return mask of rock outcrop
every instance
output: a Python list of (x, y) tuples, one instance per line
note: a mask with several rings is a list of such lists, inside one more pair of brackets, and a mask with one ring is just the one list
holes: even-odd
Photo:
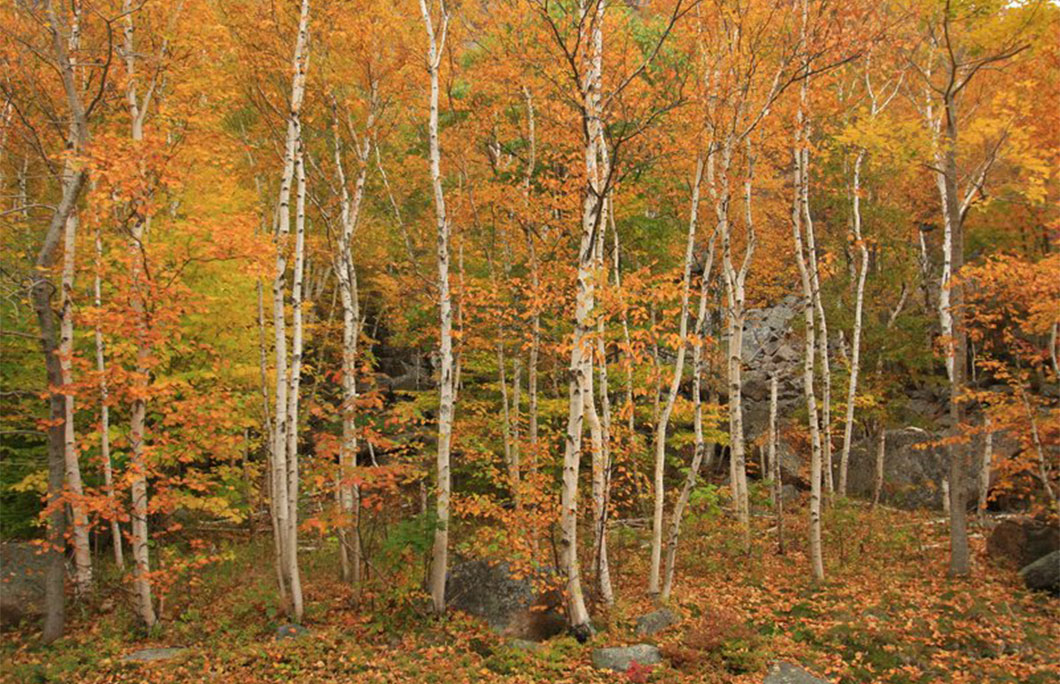
[(657, 647), (647, 644), (638, 644), (630, 646), (599, 648), (592, 650), (592, 664), (598, 669), (606, 669), (621, 672), (626, 672), (634, 662), (640, 665), (653, 665), (662, 662), (661, 653)]
[(1017, 517), (1003, 520), (996, 525), (987, 539), (987, 553), (995, 562), (1013, 569), (1025, 567), (1055, 551), (1060, 550), (1060, 528), (1037, 519), (1029, 517)]
[(0, 544), (0, 626), (14, 626), (24, 621), (37, 619), (43, 615), (45, 589), (44, 584), (48, 561), (33, 544), (12, 542)]
[(1027, 588), (1038, 591), (1047, 591), (1055, 595), (1060, 595), (1060, 551), (1053, 551), (1020, 570), (1020, 576)]
[(562, 603), (559, 591), (540, 591), (532, 577), (514, 573), (507, 562), (493, 563), (481, 559), (457, 564), (451, 567), (447, 578), (446, 593), (448, 606), (485, 620), (494, 631), (506, 637), (537, 641), (542, 641), (563, 632), (566, 624), (560, 611)]

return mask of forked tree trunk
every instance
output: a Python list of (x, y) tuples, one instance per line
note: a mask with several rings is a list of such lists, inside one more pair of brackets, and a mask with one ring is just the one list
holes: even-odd
[[(614, 593), (611, 581), (607, 545), (607, 526), (610, 477), (610, 409), (607, 394), (607, 377), (604, 315), (598, 315), (596, 319), (593, 347), (586, 351), (589, 367), (588, 373), (589, 389), (585, 396), (585, 414), (589, 429), (592, 454), (591, 471), (591, 489), (593, 533), (592, 540), (592, 564), (601, 601), (610, 607), (614, 602)], [(593, 249), (594, 267), (597, 273), (605, 273), (603, 262), (603, 244), (605, 236), (606, 218), (601, 217), (599, 230)], [(599, 391), (602, 409), (598, 410), (596, 400), (597, 388), (593, 374), (593, 366), (599, 362)], [(607, 210), (606, 202), (603, 211)]]
[(276, 255), (273, 283), (273, 300), (275, 376), (274, 415), (271, 454), (271, 507), (273, 511), (275, 544), (281, 553), (278, 559), (281, 599), (289, 616), (295, 620), (300, 620), (302, 601), (300, 583), (297, 573), (297, 541), (291, 539), (291, 532), (297, 523), (297, 510), (292, 510), (292, 500), (297, 501), (297, 493), (291, 493), (291, 474), (297, 475), (297, 470), (290, 467), (288, 446), (292, 427), (297, 435), (297, 417), (290, 414), (291, 407), (290, 390), (292, 371), (290, 367), (285, 315), (287, 264), (290, 236), (290, 200), (301, 136), (301, 109), (308, 66), (309, 0), (302, 0), (297, 37), (292, 63), (293, 73), (282, 170), (279, 194), (275, 235)]
[(347, 187), (337, 111), (333, 122), (335, 142), (334, 158), (340, 195), (340, 232), (334, 268), (338, 280), (343, 319), (342, 384), (342, 430), (339, 459), (339, 502), (343, 517), (339, 530), (340, 552), (342, 576), (345, 581), (359, 582), (361, 578), (361, 547), (359, 529), (360, 503), (360, 487), (355, 481), (359, 443), (356, 423), (358, 342), (361, 320), (356, 267), (353, 256), (353, 239), (357, 229), (368, 171), (368, 162), (374, 137), (374, 113), (375, 99), (373, 88), (372, 110), (369, 114), (363, 143), (358, 144), (357, 153), (359, 164), (352, 197)]
[(810, 469), (811, 489), (809, 539), (812, 576), (817, 581), (824, 580), (824, 573), (821, 537), (822, 452), (819, 417), (814, 386), (814, 364), (816, 349), (816, 324), (812, 281), (807, 264), (802, 234), (802, 216), (800, 196), (802, 184), (803, 156), (800, 151), (803, 144), (802, 112), (800, 107), (793, 151), (794, 167), (794, 186), (795, 197), (792, 210), (792, 226), (796, 259), (803, 291), (803, 303), (805, 323), (805, 342), (803, 375), (804, 395), (809, 416), (808, 422), (811, 438), (811, 465)]
[[(814, 385), (814, 359), (816, 351), (816, 331), (814, 275), (809, 270), (803, 236), (802, 220), (807, 214), (804, 209), (804, 205), (808, 156), (802, 152), (809, 143), (805, 118), (805, 111), (807, 99), (807, 84), (805, 78), (801, 85), (792, 153), (793, 157), (793, 184), (792, 225), (795, 253), (802, 286), (806, 337), (804, 355), (804, 393), (809, 416), (808, 420), (811, 438), (811, 463), (810, 472), (811, 486), (809, 538), (811, 570), (814, 581), (824, 581), (824, 572), (821, 533), (822, 466), (822, 448), (819, 417)], [(800, 39), (805, 44), (807, 35), (808, 3), (803, 0)], [(803, 69), (808, 73), (810, 64), (806, 61)]]
[[(80, 169), (62, 176), (61, 198), (54, 210), (42, 243), (34, 260), (28, 292), (39, 327), (41, 348), (44, 358), (49, 391), (48, 463), (47, 524), (47, 569), (45, 575), (45, 613), (41, 640), (45, 644), (50, 644), (62, 636), (65, 622), (64, 558), (66, 517), (62, 501), (62, 493), (65, 476), (64, 440), (65, 400), (58, 388), (62, 387), (63, 377), (59, 356), (58, 336), (51, 304), (54, 287), (48, 275), (55, 262), (56, 251), (68, 218), (73, 214), (87, 178), (87, 171)], [(68, 49), (68, 43), (79, 30), (77, 14), (72, 26), (68, 27), (53, 0), (44, 3), (48, 19), (46, 30), (50, 35), (52, 54), (62, 83), (69, 115), (71, 135), (68, 144), (73, 152), (81, 152), (88, 139), (87, 118)]]

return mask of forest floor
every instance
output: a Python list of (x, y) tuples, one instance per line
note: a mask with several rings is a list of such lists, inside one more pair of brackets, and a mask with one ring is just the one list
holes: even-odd
[[(794, 662), (834, 682), (1006, 682), (1039, 683), (1060, 681), (1060, 600), (1023, 590), (1014, 571), (1000, 569), (985, 558), (983, 537), (973, 536), (975, 567), (971, 580), (946, 579), (947, 529), (938, 516), (845, 504), (829, 509), (824, 523), (828, 581), (812, 584), (803, 545), (805, 510), (796, 508), (786, 520), (790, 550), (778, 556), (770, 519), (756, 518), (751, 554), (743, 555), (732, 523), (722, 516), (691, 521), (683, 537), (672, 605), (685, 619), (652, 639), (634, 636), (635, 619), (652, 609), (646, 591), (647, 531), (618, 528), (613, 536), (611, 552), (618, 604), (608, 612), (594, 611), (600, 632), (584, 646), (568, 636), (551, 639), (537, 652), (518, 649), (466, 616), (454, 615), (441, 622), (420, 613), (421, 597), (359, 596), (336, 578), (334, 549), (307, 553), (303, 559), (308, 634), (296, 639), (275, 640), (276, 628), (283, 622), (275, 600), (273, 565), (259, 550), (268, 538), (229, 543), (225, 559), (200, 570), (199, 579), (170, 589), (161, 630), (150, 636), (135, 636), (132, 618), (111, 593), (91, 607), (72, 608), (70, 635), (51, 648), (41, 648), (32, 632), (3, 634), (0, 679), (5, 682), (446, 682), (761, 682), (773, 661)], [(591, 668), (592, 648), (643, 642), (659, 644), (666, 661), (649, 672), (609, 673)], [(122, 656), (140, 648), (187, 646), (181, 658), (156, 664), (125, 663)]]

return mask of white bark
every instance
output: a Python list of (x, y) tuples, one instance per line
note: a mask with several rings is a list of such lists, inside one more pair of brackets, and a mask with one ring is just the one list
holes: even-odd
[(445, 583), (447, 570), (450, 482), (450, 452), (455, 396), (455, 383), (452, 329), (453, 319), (449, 280), (449, 249), (450, 229), (446, 210), (440, 165), (440, 151), (438, 121), (439, 74), (448, 28), (449, 17), (444, 0), (439, 0), (439, 24), (436, 29), (427, 0), (419, 0), (428, 40), (427, 63), (430, 81), (429, 143), (430, 168), (435, 208), (437, 231), (437, 255), (440, 337), (440, 359), (436, 506), (437, 522), (434, 538), (430, 571), (429, 586), (435, 613), (445, 612)]
[(74, 551), (74, 582), (76, 595), (83, 598), (92, 592), (92, 566), (89, 539), (90, 523), (86, 512), (75, 430), (75, 399), (72, 386), (73, 380), (72, 364), (74, 327), (73, 322), (74, 311), (73, 294), (76, 252), (76, 235), (79, 221), (77, 213), (72, 213), (66, 221), (64, 236), (63, 266), (61, 280), (61, 307), (59, 357), (64, 388), (64, 455), (69, 504), (72, 515), (72, 539)]
[[(703, 271), (697, 312), (694, 326), (693, 355), (694, 447), (693, 457), (682, 489), (674, 505), (666, 549), (665, 569), (661, 588), (659, 594), (659, 603), (664, 604), (669, 601), (672, 591), (676, 562), (676, 555), (684, 512), (696, 483), (704, 457), (709, 460), (708, 448), (713, 450), (713, 445), (707, 445), (704, 438), (701, 390), (704, 372), (704, 344), (706, 336), (707, 308), (707, 301), (717, 233), (715, 231), (711, 238)], [(697, 212), (698, 202), (693, 202), (693, 213)]]
[(875, 475), (873, 499), (872, 505), (874, 507), (878, 505), (881, 497), (884, 480), (885, 454), (886, 444), (886, 431), (882, 424), (879, 429), (875, 469)]
[[(150, 570), (148, 516), (148, 493), (146, 453), (146, 406), (150, 369), (148, 363), (151, 352), (150, 331), (145, 302), (150, 286), (148, 278), (145, 233), (150, 223), (150, 215), (143, 215), (138, 208), (132, 223), (130, 242), (128, 246), (131, 256), (131, 307), (136, 318), (137, 355), (135, 376), (136, 393), (132, 402), (130, 422), (130, 450), (129, 477), (132, 501), (131, 544), (135, 566), (134, 581), (139, 617), (149, 629), (155, 624), (157, 617), (153, 604)], [(130, 0), (124, 3), (125, 18), (123, 54), (128, 81), (126, 97), (130, 120), (131, 138), (137, 144), (143, 141), (145, 120), (157, 80), (153, 80), (142, 96), (140, 95), (136, 63), (134, 8)]]
[[(301, 141), (301, 110), (305, 89), (306, 73), (308, 69), (309, 1), (302, 0), (299, 23), (292, 65), (293, 74), (277, 215), (275, 235), (276, 255), (273, 286), (274, 346), (276, 373), (275, 381), (271, 476), (271, 505), (275, 513), (274, 533), (281, 556), (278, 561), (282, 578), (280, 589), (282, 598), (290, 617), (297, 621), (301, 619), (302, 598), (297, 566), (297, 542), (290, 533), (297, 527), (297, 511), (292, 502), (297, 503), (297, 489), (291, 492), (292, 476), (297, 477), (297, 466), (290, 463), (289, 443), (297, 447), (297, 414), (292, 415), (291, 408), (297, 409), (297, 400), (290, 397), (292, 381), (295, 377), (293, 360), (289, 365), (285, 310), (287, 267), (290, 232), (290, 198)], [(298, 346), (291, 342), (296, 354)], [(295, 307), (300, 304), (295, 296)]]
[[(110, 426), (109, 413), (109, 389), (106, 373), (105, 343), (100, 323), (97, 319), (94, 330), (95, 351), (97, 372), (99, 376), (100, 406), (100, 441), (101, 463), (104, 480), (104, 488), (110, 510), (110, 522), (113, 550), (116, 565), (120, 568), (124, 567), (123, 541), (120, 524), (117, 517), (118, 507), (115, 495), (109, 433)], [(96, 260), (94, 283), (94, 303), (97, 310), (102, 310), (102, 268), (103, 252), (101, 231), (97, 229), (95, 238)]]
[(354, 262), (352, 242), (358, 225), (373, 137), (375, 97), (373, 92), (372, 109), (368, 118), (363, 142), (357, 143), (358, 171), (351, 196), (347, 184), (337, 112), (335, 122), (335, 163), (340, 195), (340, 231), (334, 269), (337, 276), (343, 316), (342, 385), (342, 430), (339, 459), (339, 501), (344, 520), (339, 528), (340, 552), (343, 580), (359, 582), (361, 578), (361, 548), (358, 522), (360, 510), (360, 488), (355, 482), (357, 455), (359, 448), (356, 421), (358, 340), (361, 322), (356, 266)]
[(803, 381), (805, 398), (809, 415), (809, 427), (811, 438), (811, 465), (810, 472), (811, 486), (809, 539), (810, 545), (810, 558), (813, 578), (818, 581), (824, 580), (824, 572), (821, 540), (822, 448), (817, 404), (814, 387), (814, 370), (816, 326), (812, 280), (808, 268), (802, 234), (802, 216), (800, 196), (802, 187), (803, 159), (800, 149), (804, 142), (802, 138), (802, 118), (800, 109), (793, 153), (794, 163), (794, 183), (795, 199), (792, 210), (792, 226), (796, 258), (802, 286), (806, 337), (804, 355)]
[[(731, 198), (730, 175), (736, 135), (727, 132), (722, 142), (720, 150), (720, 166), (717, 182), (712, 184), (718, 233), (722, 241), (722, 272), (725, 285), (726, 303), (726, 315), (728, 410), (730, 441), (730, 479), (735, 508), (745, 548), (750, 548), (750, 522), (746, 470), (746, 447), (744, 437), (742, 406), (742, 347), (746, 294), (745, 284), (756, 244), (756, 237), (750, 211), (753, 163), (749, 152), (745, 189), (747, 209), (747, 239), (742, 260), (738, 270), (734, 263), (731, 224), (729, 214)], [(747, 145), (750, 149), (750, 138), (746, 138)]]
[(862, 222), (860, 206), (860, 171), (866, 153), (863, 148), (858, 153), (854, 164), (852, 186), (853, 239), (859, 253), (860, 261), (857, 273), (854, 320), (850, 362), (850, 372), (842, 448), (840, 459), (838, 492), (840, 496), (846, 497), (849, 460), (852, 438), (860, 363), (860, 353), (864, 299), (864, 291), (869, 261), (869, 254), (862, 235), (861, 226)]
[(989, 416), (984, 418), (984, 446), (981, 459), (979, 478), (977, 510), (982, 514), (986, 511), (988, 504), (988, 498), (991, 470), (993, 458), (993, 433)]
[(654, 500), (652, 534), (651, 562), (648, 593), (654, 595), (659, 594), (662, 557), (665, 492), (664, 474), (665, 470), (665, 443), (669, 421), (675, 404), (683, 374), (687, 345), (689, 302), (691, 286), (691, 271), (694, 258), (695, 244), (698, 222), (698, 209), (705, 162), (702, 154), (697, 157), (691, 195), (690, 210), (683, 263), (681, 301), (679, 321), (678, 345), (673, 371), (665, 401), (657, 421), (654, 438)]
[(773, 489), (773, 500), (777, 533), (778, 553), (784, 554), (784, 536), (783, 513), (784, 505), (782, 474), (782, 470), (777, 447), (779, 437), (777, 417), (778, 409), (778, 379), (775, 372), (770, 375), (770, 407), (768, 433), (768, 460), (772, 469)]

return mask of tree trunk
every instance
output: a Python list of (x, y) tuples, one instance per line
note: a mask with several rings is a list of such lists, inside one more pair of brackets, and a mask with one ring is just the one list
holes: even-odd
[(784, 555), (784, 529), (783, 520), (784, 499), (783, 494), (782, 471), (779, 455), (777, 451), (778, 435), (777, 414), (778, 404), (778, 379), (775, 372), (770, 375), (770, 407), (768, 433), (769, 442), (768, 446), (769, 460), (772, 470), (774, 507), (777, 532), (777, 538), (778, 554)]
[(704, 169), (704, 158), (702, 154), (697, 157), (691, 199), (682, 276), (681, 304), (679, 318), (678, 345), (674, 367), (666, 398), (657, 421), (654, 438), (654, 499), (651, 558), (648, 593), (657, 596), (660, 591), (660, 579), (662, 555), (665, 496), (665, 485), (664, 481), (666, 432), (682, 379), (687, 345), (687, 334), (691, 280), (691, 268), (693, 263), (698, 220), (698, 211), (700, 192)]
[[(274, 353), (276, 367), (272, 445), (271, 482), (275, 545), (280, 551), (278, 562), (281, 572), (280, 590), (281, 600), (290, 618), (300, 620), (302, 603), (300, 579), (297, 575), (297, 542), (291, 535), (297, 524), (297, 510), (292, 510), (292, 501), (297, 502), (297, 490), (291, 491), (292, 475), (297, 476), (297, 468), (290, 463), (289, 445), (292, 441), (291, 434), (297, 435), (297, 415), (291, 415), (292, 404), (296, 410), (298, 404), (289, 397), (292, 382), (296, 375), (293, 361), (289, 364), (285, 309), (288, 248), (290, 240), (290, 195), (301, 144), (301, 124), (300, 115), (308, 66), (309, 1), (302, 0), (298, 31), (292, 63), (293, 73), (288, 117), (275, 232), (276, 255), (273, 285)], [(295, 297), (295, 307), (300, 305)]]
[[(708, 450), (713, 450), (713, 444), (708, 445), (705, 441), (703, 431), (702, 398), (702, 382), (705, 369), (703, 348), (706, 337), (707, 307), (706, 306), (715, 247), (716, 231), (712, 236), (709, 244), (706, 261), (703, 272), (696, 318), (694, 326), (693, 357), (694, 449), (693, 456), (685, 482), (674, 506), (666, 549), (665, 570), (659, 597), (659, 604), (667, 604), (671, 596), (676, 562), (676, 554), (684, 511), (695, 487), (702, 462), (705, 456), (709, 459)], [(693, 204), (693, 212), (699, 205)]]
[(874, 508), (879, 505), (884, 482), (884, 475), (886, 440), (886, 431), (881, 423), (879, 429), (875, 467), (874, 489), (872, 505)]
[(800, 199), (803, 169), (803, 156), (800, 149), (805, 142), (803, 138), (802, 117), (800, 108), (793, 152), (794, 164), (794, 187), (796, 196), (792, 211), (792, 226), (796, 259), (802, 285), (806, 338), (805, 344), (803, 377), (805, 398), (809, 415), (809, 427), (811, 438), (811, 465), (810, 472), (811, 486), (809, 539), (812, 575), (815, 581), (824, 580), (824, 573), (821, 537), (822, 452), (819, 417), (814, 387), (814, 369), (816, 326), (812, 280), (808, 269), (802, 235)]
[(453, 320), (449, 280), (449, 246), (450, 232), (441, 177), (438, 119), (439, 73), (447, 32), (449, 19), (444, 0), (440, 0), (440, 25), (436, 32), (427, 0), (419, 0), (428, 39), (428, 68), (430, 81), (429, 142), (430, 168), (434, 199), (437, 231), (437, 256), (440, 338), (440, 359), (436, 505), (437, 525), (434, 536), (429, 584), (434, 609), (437, 614), (444, 613), (446, 604), (445, 592), (448, 546), (449, 503), (451, 491), (450, 462), (450, 450), (455, 399), (455, 386), (452, 330)]
[(76, 595), (81, 598), (87, 597), (92, 591), (92, 566), (89, 539), (90, 524), (86, 511), (75, 429), (75, 401), (72, 366), (74, 328), (73, 323), (73, 292), (75, 272), (76, 236), (79, 221), (76, 212), (70, 214), (65, 223), (62, 277), (61, 282), (60, 333), (59, 353), (64, 399), (64, 454), (66, 481), (72, 518), (72, 538), (74, 550), (74, 582)]
[[(110, 421), (109, 416), (109, 389), (106, 373), (105, 344), (100, 323), (97, 318), (94, 333), (97, 371), (99, 375), (100, 407), (100, 444), (102, 469), (104, 480), (104, 488), (108, 501), (113, 550), (116, 565), (120, 568), (124, 568), (123, 542), (121, 528), (118, 519), (118, 506), (115, 494), (109, 436)], [(102, 267), (103, 255), (101, 231), (97, 229), (95, 238), (96, 258), (94, 285), (94, 303), (97, 310), (102, 309)]]
[(990, 479), (990, 475), (993, 458), (993, 433), (989, 416), (984, 417), (984, 446), (980, 466), (977, 509), (980, 515), (985, 514), (988, 504), (988, 499)]
[(860, 353), (865, 285), (869, 261), (869, 254), (861, 233), (860, 188), (860, 172), (865, 153), (863, 149), (858, 152), (854, 165), (852, 189), (853, 239), (859, 251), (860, 261), (857, 278), (853, 332), (850, 365), (850, 371), (842, 450), (840, 458), (838, 494), (844, 498), (847, 493), (847, 482), (850, 450), (852, 442), (852, 437), (860, 362)]

